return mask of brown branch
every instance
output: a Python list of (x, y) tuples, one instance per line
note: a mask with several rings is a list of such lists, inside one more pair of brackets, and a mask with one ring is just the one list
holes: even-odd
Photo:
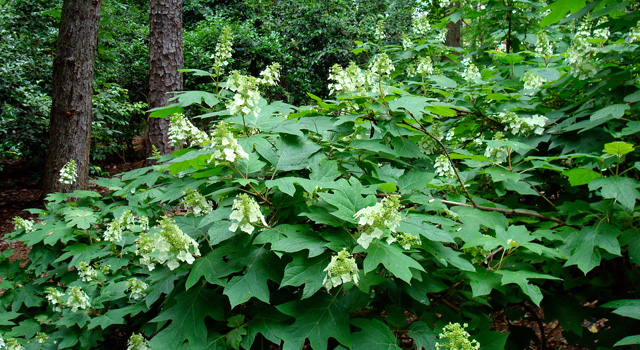
[(550, 221), (555, 222), (561, 225), (566, 225), (566, 223), (559, 219), (552, 217), (545, 216), (537, 213), (513, 209), (507, 209), (487, 207), (456, 202), (440, 199), (441, 202), (448, 205), (457, 206), (469, 207), (477, 209), (484, 211), (494, 211), (502, 213), (506, 215), (520, 216), (531, 217), (539, 219), (546, 221)]

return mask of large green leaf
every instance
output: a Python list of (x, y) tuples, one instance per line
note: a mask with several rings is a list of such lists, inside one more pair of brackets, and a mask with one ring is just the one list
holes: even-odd
[(308, 167), (310, 158), (313, 154), (319, 151), (321, 147), (301, 137), (295, 136), (282, 136), (276, 144), (276, 154), (278, 158), (278, 162), (273, 167), (278, 171), (283, 171), (300, 170)]
[(92, 210), (88, 209), (73, 209), (65, 213), (65, 217), (68, 221), (67, 226), (70, 227), (74, 226), (80, 229), (90, 229), (91, 225), (97, 222), (97, 219)]
[(616, 255), (620, 255), (620, 247), (617, 237), (622, 233), (617, 227), (606, 224), (602, 224), (597, 226), (592, 226), (586, 227), (581, 230), (571, 234), (565, 242), (565, 246), (574, 242), (578, 242), (572, 250), (571, 254), (565, 265), (566, 266), (577, 265), (580, 270), (585, 274), (600, 264), (601, 256), (599, 248), (603, 249), (612, 254)]
[(364, 272), (367, 273), (375, 269), (381, 264), (390, 272), (395, 276), (410, 284), (412, 276), (411, 268), (420, 271), (424, 271), (423, 267), (415, 260), (404, 253), (404, 251), (398, 246), (394, 244), (390, 245), (385, 242), (376, 241), (370, 244), (370, 246), (364, 251), (361, 246), (358, 246), (354, 252), (366, 251), (367, 255), (364, 261)]
[(640, 193), (636, 188), (640, 187), (640, 181), (627, 177), (613, 176), (615, 177), (598, 178), (591, 181), (588, 186), (590, 190), (601, 189), (601, 195), (605, 198), (610, 199), (614, 199), (630, 211), (634, 209), (636, 200), (640, 197)]
[(402, 349), (398, 345), (398, 339), (386, 324), (376, 319), (371, 320), (359, 318), (351, 320), (351, 324), (361, 329), (361, 331), (352, 334), (352, 350), (398, 350)]
[(298, 252), (304, 250), (309, 250), (309, 258), (317, 256), (323, 253), (325, 249), (324, 248), (327, 243), (317, 232), (311, 230), (310, 226), (304, 225), (278, 225), (276, 227), (285, 237), (272, 244), (271, 250), (280, 251), (291, 253)]
[(538, 286), (530, 284), (528, 280), (531, 279), (541, 279), (560, 280), (560, 278), (551, 275), (538, 273), (536, 272), (521, 270), (517, 271), (499, 270), (496, 273), (502, 276), (501, 283), (504, 285), (513, 283), (518, 285), (525, 294), (529, 296), (534, 303), (539, 306), (540, 302), (543, 297), (541, 292)]
[(602, 177), (602, 175), (590, 169), (579, 168), (575, 168), (562, 172), (562, 175), (567, 176), (571, 186), (578, 186), (591, 183), (590, 182), (594, 179)]
[(438, 341), (438, 333), (434, 330), (427, 324), (421, 321), (415, 321), (409, 326), (408, 331), (409, 335), (414, 341), (418, 350), (423, 349), (427, 350), (430, 349), (436, 349), (435, 345)]
[(288, 286), (300, 286), (305, 283), (305, 285), (302, 296), (302, 300), (308, 298), (315, 294), (322, 286), (323, 278), (319, 278), (325, 274), (324, 270), (329, 263), (329, 260), (321, 256), (312, 258), (309, 258), (304, 255), (298, 254), (293, 256), (293, 261), (288, 264), (285, 269), (283, 278), (281, 282), (281, 287)]
[(151, 345), (155, 348), (162, 349), (176, 348), (180, 347), (187, 340), (191, 349), (202, 349), (206, 347), (207, 343), (207, 327), (205, 321), (207, 317), (220, 321), (224, 319), (223, 306), (223, 301), (216, 292), (205, 287), (199, 287), (184, 292), (175, 297), (176, 303), (162, 312), (150, 322), (155, 322), (172, 321), (168, 326), (151, 339)]
[(397, 111), (401, 109), (405, 109), (408, 112), (414, 117), (418, 119), (422, 119), (422, 114), (425, 113), (425, 107), (430, 104), (429, 101), (432, 100), (421, 96), (406, 95), (399, 98), (390, 102), (389, 106), (392, 111)]
[(250, 246), (242, 249), (252, 249), (249, 253), (249, 263), (243, 275), (233, 277), (228, 283), (223, 293), (228, 296), (232, 308), (254, 297), (266, 303), (269, 303), (269, 289), (267, 283), (269, 279), (279, 283), (279, 270), (275, 268), (279, 263), (278, 259), (270, 251), (263, 247)]

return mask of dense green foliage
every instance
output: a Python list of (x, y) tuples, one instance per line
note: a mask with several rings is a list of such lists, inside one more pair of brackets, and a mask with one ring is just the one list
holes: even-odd
[[(213, 41), (197, 55), (208, 58), (202, 69), (187, 69), (201, 88), (176, 95), (173, 105), (152, 112), (159, 117), (171, 114), (171, 139), (184, 147), (170, 156), (157, 156), (158, 164), (95, 182), (109, 190), (51, 194), (37, 224), (18, 220), (12, 238), (33, 246), (26, 267), (8, 262), (9, 250), (0, 256), (3, 294), (0, 298), (0, 333), (5, 340), (30, 348), (97, 348), (127, 334), (130, 349), (143, 349), (147, 340), (154, 349), (233, 349), (266, 348), (301, 349), (305, 343), (313, 349), (525, 349), (533, 342), (544, 348), (546, 339), (527, 328), (511, 325), (504, 334), (491, 329), (491, 317), (500, 314), (514, 322), (541, 305), (546, 321), (557, 320), (569, 342), (590, 349), (607, 349), (640, 343), (639, 273), (640, 247), (637, 206), (640, 166), (637, 146), (640, 127), (640, 13), (636, 2), (601, 1), (590, 4), (561, 0), (551, 4), (485, 1), (460, 6), (465, 35), (477, 38), (460, 49), (442, 45), (443, 7), (434, 6), (429, 16), (417, 10), (405, 35), (396, 35), (390, 21), (374, 21), (367, 37), (351, 50), (359, 63), (330, 66), (326, 99), (305, 91), (314, 103), (300, 107), (280, 101), (276, 81), (287, 79), (287, 64), (271, 65), (272, 60), (244, 60), (242, 28), (209, 13), (204, 18), (215, 26), (199, 26), (194, 37), (204, 41), (206, 29), (220, 31), (229, 23), (235, 39), (233, 61), (224, 59), (224, 42)], [(269, 54), (287, 60), (276, 44)], [(206, 72), (212, 65), (224, 71), (224, 76)], [(260, 9), (259, 4), (246, 3), (246, 9)]]

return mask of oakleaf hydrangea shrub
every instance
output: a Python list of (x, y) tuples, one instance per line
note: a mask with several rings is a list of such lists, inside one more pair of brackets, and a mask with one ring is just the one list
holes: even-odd
[[(635, 140), (640, 87), (635, 80), (610, 80), (598, 67), (629, 72), (636, 70), (639, 46), (625, 41), (629, 33), (610, 27), (607, 49), (618, 60), (597, 62), (594, 76), (576, 77), (565, 52), (571, 45), (554, 45), (537, 51), (534, 45), (544, 45), (542, 33), (506, 58), (465, 51), (459, 57), (431, 34), (436, 23), (418, 12), (410, 32), (393, 44), (381, 25), (378, 41), (357, 47), (370, 60), (364, 65), (333, 66), (327, 86), (333, 92), (329, 101), (310, 94), (316, 103), (307, 107), (265, 100), (263, 92), (279, 81), (281, 67), (274, 63), (256, 77), (232, 71), (209, 89), (218, 101), (194, 123), (192, 109), (171, 115), (170, 141), (184, 148), (159, 158), (157, 164), (94, 182), (108, 190), (50, 194), (34, 222), (15, 218), (16, 231), (7, 236), (32, 247), (23, 266), (9, 261), (10, 250), (1, 253), (0, 333), (6, 347), (94, 349), (126, 337), (128, 349), (246, 349), (266, 347), (326, 349), (337, 346), (351, 350), (382, 343), (387, 348), (477, 349), (488, 344), (500, 349), (522, 343), (521, 332), (492, 328), (491, 317), (517, 317), (542, 305), (549, 322), (555, 319), (585, 347), (612, 347), (621, 338), (616, 328), (631, 332), (637, 324), (596, 305), (594, 299), (618, 309), (634, 295), (613, 287), (610, 266), (620, 267), (619, 275), (634, 281), (634, 273), (624, 269), (638, 261), (636, 199), (640, 198)], [(580, 338), (581, 327), (570, 326), (605, 316), (611, 326)], [(219, 45), (217, 76), (228, 58), (229, 44)], [(575, 28), (555, 23), (551, 32), (568, 33)], [(535, 77), (522, 78), (526, 71), (545, 79), (539, 86)], [(591, 86), (568, 93), (564, 84), (574, 87)], [(65, 170), (60, 179), (73, 179)]]

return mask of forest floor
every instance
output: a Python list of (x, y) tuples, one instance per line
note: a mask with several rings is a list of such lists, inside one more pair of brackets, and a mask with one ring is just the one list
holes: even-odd
[[(25, 264), (30, 247), (25, 247), (19, 242), (6, 242), (2, 237), (7, 233), (14, 231), (13, 219), (16, 215), (28, 219), (36, 219), (37, 215), (24, 210), (32, 208), (43, 209), (44, 205), (40, 198), (42, 193), (37, 173), (27, 162), (19, 160), (0, 160), (0, 252), (10, 249), (15, 249), (10, 259), (15, 262)], [(545, 336), (545, 346), (532, 342), (527, 349), (534, 350), (588, 350), (568, 344), (562, 334), (563, 330), (555, 319), (545, 322), (542, 310), (533, 306), (524, 311), (525, 318), (515, 321), (508, 321), (504, 314), (500, 313), (493, 314), (492, 328), (496, 331), (505, 332), (512, 327), (525, 327), (531, 329), (540, 340), (540, 326), (542, 326)], [(137, 168), (143, 165), (142, 161), (125, 163), (116, 163), (103, 166), (103, 170), (113, 175)]]

